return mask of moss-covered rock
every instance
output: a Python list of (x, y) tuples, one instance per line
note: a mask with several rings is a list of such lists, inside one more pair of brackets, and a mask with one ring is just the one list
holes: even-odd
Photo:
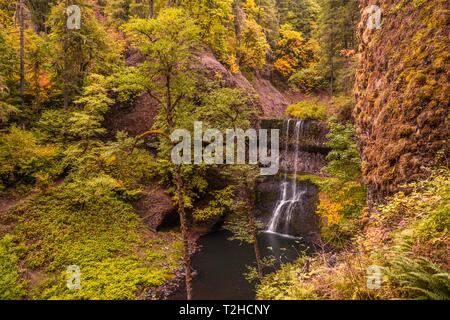
[[(423, 174), (422, 167), (448, 162), (450, 124), (448, 115), (450, 86), (448, 81), (449, 59), (449, 25), (448, 18), (449, 2), (445, 0), (413, 1), (394, 0), (381, 0), (377, 2), (382, 10), (382, 27), (379, 31), (366, 29), (368, 14), (363, 14), (359, 27), (360, 53), (359, 66), (357, 72), (355, 91), (357, 104), (354, 112), (357, 130), (361, 143), (364, 175), (369, 185), (371, 199), (377, 201), (397, 191), (400, 184), (420, 178)], [(374, 1), (365, 0), (361, 3), (363, 8)]]

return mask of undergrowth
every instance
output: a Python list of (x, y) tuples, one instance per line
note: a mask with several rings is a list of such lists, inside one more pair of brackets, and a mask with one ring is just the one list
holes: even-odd
[[(337, 253), (320, 253), (312, 257), (304, 257), (293, 263), (283, 266), (281, 270), (264, 278), (257, 290), (257, 298), (262, 299), (439, 299), (450, 299), (449, 255), (450, 235), (450, 215), (450, 170), (440, 169), (432, 172), (428, 179), (404, 186), (402, 191), (390, 198), (387, 203), (369, 216), (361, 215), (360, 222), (367, 226), (353, 238), (353, 244)], [(378, 266), (381, 271), (381, 287), (369, 289), (368, 283), (370, 266)]]
[[(2, 257), (2, 268), (6, 269), (8, 276), (0, 285), (0, 293), (15, 298), (25, 295), (21, 282), (28, 278), (27, 296), (31, 298), (48, 299), (128, 299), (143, 298), (146, 289), (163, 284), (172, 277), (181, 257), (181, 242), (178, 235), (174, 233), (159, 234), (159, 240), (147, 231), (145, 226), (129, 204), (120, 199), (121, 184), (110, 176), (101, 175), (85, 180), (75, 180), (49, 190), (23, 203), (10, 212), (11, 218), (16, 220), (16, 225), (13, 233), (2, 240), (6, 247), (0, 247), (8, 253)], [(67, 266), (77, 265), (81, 272), (81, 290), (69, 290), (66, 283), (70, 274), (66, 273)], [(17, 268), (18, 264), (28, 271), (21, 275)], [(14, 254), (21, 248), (21, 257)]]

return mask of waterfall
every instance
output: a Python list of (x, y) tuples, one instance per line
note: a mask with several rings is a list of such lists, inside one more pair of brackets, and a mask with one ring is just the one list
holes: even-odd
[(290, 235), (290, 227), (294, 214), (301, 214), (303, 209), (303, 200), (308, 191), (306, 186), (302, 185), (299, 189), (297, 181), (299, 148), (300, 138), (304, 135), (307, 128), (306, 124), (304, 120), (296, 120), (290, 119), (285, 122), (286, 124), (285, 137), (284, 160), (288, 159), (289, 147), (291, 140), (290, 132), (291, 130), (291, 123), (293, 124), (295, 149), (294, 160), (295, 158), (293, 177), (289, 178), (287, 170), (285, 170), (284, 177), (279, 187), (279, 197), (274, 208), (267, 232), (283, 234), (284, 235)]

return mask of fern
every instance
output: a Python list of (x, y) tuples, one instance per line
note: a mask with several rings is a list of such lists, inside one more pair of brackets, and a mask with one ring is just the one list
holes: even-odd
[(449, 273), (445, 272), (437, 265), (423, 257), (409, 258), (402, 254), (393, 260), (388, 274), (392, 281), (398, 284), (400, 288), (406, 295), (416, 299), (450, 300), (450, 278)]

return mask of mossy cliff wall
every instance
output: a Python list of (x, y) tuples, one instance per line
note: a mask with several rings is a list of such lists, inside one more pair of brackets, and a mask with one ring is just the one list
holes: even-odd
[(395, 192), (402, 183), (418, 179), (424, 172), (423, 167), (443, 164), (448, 166), (449, 156), (449, 70), (449, 0), (360, 0), (361, 9), (374, 4), (382, 9), (382, 25), (380, 30), (368, 30), (367, 25), (368, 13), (363, 13), (358, 29), (360, 59), (356, 75), (355, 93), (357, 102), (354, 112), (363, 160), (363, 168), (365, 179), (369, 185), (370, 199), (376, 202)]

